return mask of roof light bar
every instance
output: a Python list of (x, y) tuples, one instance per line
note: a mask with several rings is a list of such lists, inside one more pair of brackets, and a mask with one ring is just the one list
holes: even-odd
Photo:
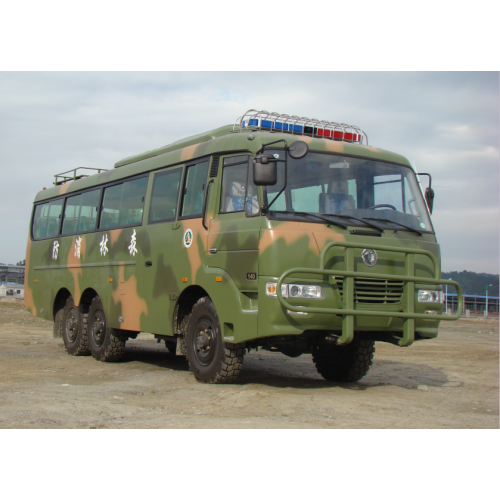
[(242, 131), (248, 128), (263, 130), (286, 132), (294, 134), (313, 136), (335, 140), (363, 144), (368, 145), (368, 137), (359, 127), (343, 123), (331, 122), (292, 115), (280, 114), (275, 112), (261, 111), (251, 109), (237, 119), (233, 127), (233, 131)]

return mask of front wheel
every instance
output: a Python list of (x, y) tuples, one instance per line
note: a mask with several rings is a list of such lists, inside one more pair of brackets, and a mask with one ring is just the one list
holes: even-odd
[(320, 375), (328, 381), (343, 382), (357, 382), (367, 374), (372, 363), (375, 350), (375, 342), (371, 340), (362, 340), (355, 337), (353, 341), (348, 345), (330, 346), (324, 348), (316, 348), (313, 352), (313, 360)]
[(95, 297), (90, 307), (88, 316), (89, 342), (90, 350), (94, 358), (99, 361), (110, 362), (118, 361), (123, 355), (125, 351), (126, 337), (120, 334), (119, 330), (107, 327), (106, 319), (102, 304), (99, 297)]
[(186, 354), (190, 369), (198, 381), (205, 383), (226, 383), (233, 382), (239, 374), (242, 366), (245, 349), (241, 345), (222, 342), (219, 319), (213, 302), (207, 297), (203, 297), (196, 302), (189, 317), (186, 335)]

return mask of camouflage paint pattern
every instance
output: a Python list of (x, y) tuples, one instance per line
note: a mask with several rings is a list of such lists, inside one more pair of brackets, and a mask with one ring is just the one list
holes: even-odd
[[(248, 132), (233, 133), (230, 126), (222, 128), (123, 160), (108, 171), (41, 191), (35, 197), (38, 202), (144, 173), (149, 176), (142, 222), (136, 226), (33, 241), (29, 235), (26, 256), (25, 302), (27, 311), (53, 321), (55, 297), (66, 289), (78, 305), (84, 293), (98, 294), (102, 301), (109, 326), (134, 331), (143, 331), (163, 335), (173, 335), (173, 320), (176, 303), (183, 292), (194, 286), (200, 287), (210, 296), (218, 312), (224, 334), (238, 342), (272, 335), (299, 334), (308, 329), (328, 330), (341, 328), (342, 317), (324, 314), (289, 315), (276, 298), (265, 295), (265, 282), (274, 280), (291, 267), (318, 267), (320, 251), (329, 241), (349, 241), (354, 238), (348, 231), (323, 224), (269, 220), (264, 216), (247, 218), (244, 213), (219, 214), (223, 156), (255, 155), (264, 143), (284, 138), (289, 144), (297, 140), (305, 141), (313, 150), (353, 155), (410, 166), (410, 162), (402, 156), (378, 148), (297, 135), (251, 131), (255, 139), (247, 140)], [(185, 168), (186, 162), (221, 154), (218, 172), (207, 199), (206, 230), (200, 217), (161, 223), (148, 224), (153, 179), (156, 172), (173, 167)], [(439, 257), (439, 247), (433, 234), (426, 233), (417, 240), (412, 233), (386, 231), (377, 242), (404, 248), (424, 248)], [(379, 317), (355, 317), (356, 330), (402, 331), (402, 319)], [(401, 273), (402, 258), (380, 252), (377, 273)], [(422, 336), (436, 337), (439, 320), (415, 320), (416, 328)], [(332, 307), (340, 307), (338, 291), (325, 275), (323, 281), (326, 302)], [(416, 276), (433, 277), (431, 261), (424, 256), (416, 256)], [(327, 265), (333, 269), (343, 269), (343, 253), (332, 249), (327, 255)], [(442, 304), (417, 304), (416, 313), (432, 308), (441, 313)], [(182, 242), (186, 229), (192, 230), (193, 242), (187, 249)], [(355, 259), (356, 270), (371, 272), (362, 263), (358, 252)], [(355, 236), (357, 242), (365, 241), (368, 249), (374, 238)], [(398, 306), (383, 304), (377, 307), (388, 310), (398, 310)], [(57, 259), (52, 254), (54, 241), (59, 243)], [(137, 254), (130, 250), (135, 234)], [(318, 275), (297, 278), (318, 281)], [(248, 273), (256, 273), (256, 280), (247, 280)], [(311, 300), (301, 300), (300, 305), (311, 305)], [(217, 248), (215, 255), (209, 252), (209, 248)], [(79, 256), (76, 247), (79, 238), (80, 243)]]

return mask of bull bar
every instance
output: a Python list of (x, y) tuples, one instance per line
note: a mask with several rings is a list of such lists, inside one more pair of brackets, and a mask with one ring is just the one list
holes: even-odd
[[(415, 319), (438, 320), (452, 321), (460, 318), (462, 310), (462, 291), (460, 286), (456, 281), (439, 279), (441, 273), (439, 260), (430, 252), (422, 249), (413, 249), (379, 245), (368, 245), (359, 243), (335, 241), (326, 244), (320, 255), (320, 269), (294, 267), (286, 271), (279, 277), (277, 285), (277, 298), (286, 309), (297, 312), (337, 314), (342, 316), (342, 334), (337, 340), (337, 344), (348, 344), (353, 340), (354, 330), (354, 316), (371, 316), (404, 318), (403, 327), (403, 336), (398, 342), (398, 346), (408, 346), (413, 343), (415, 331)], [(299, 273), (316, 274), (346, 277), (343, 285), (342, 308), (327, 308), (303, 306), (295, 306), (288, 303), (282, 295), (281, 286), (288, 276)], [(403, 288), (402, 311), (383, 311), (354, 308), (354, 278), (367, 278), (389, 280), (397, 279), (404, 282)], [(425, 314), (415, 312), (415, 283), (438, 285), (454, 285), (457, 291), (457, 312), (452, 316), (442, 314), (429, 316)], [(405, 254), (404, 275), (362, 273), (354, 271), (354, 249), (364, 249), (364, 248)], [(337, 246), (345, 248), (345, 270), (333, 270), (325, 269), (325, 257), (328, 250)], [(415, 277), (415, 255), (425, 255), (430, 258), (434, 265), (434, 278)]]

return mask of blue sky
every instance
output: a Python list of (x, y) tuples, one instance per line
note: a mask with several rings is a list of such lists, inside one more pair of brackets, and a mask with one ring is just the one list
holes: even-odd
[(161, 146), (190, 135), (231, 123), (246, 110), (252, 108), (355, 124), (365, 131), (371, 145), (394, 151), (410, 158), (420, 172), (431, 172), (436, 196), (432, 219), (441, 246), (444, 271), (460, 270), (499, 273), (499, 77), (497, 72), (348, 72), (0, 72), (0, 162), (2, 213), (0, 220), (0, 262), (14, 263), (24, 257), (32, 201), (37, 191), (52, 184), (54, 174), (79, 166), (111, 168), (116, 161), (130, 155)]

